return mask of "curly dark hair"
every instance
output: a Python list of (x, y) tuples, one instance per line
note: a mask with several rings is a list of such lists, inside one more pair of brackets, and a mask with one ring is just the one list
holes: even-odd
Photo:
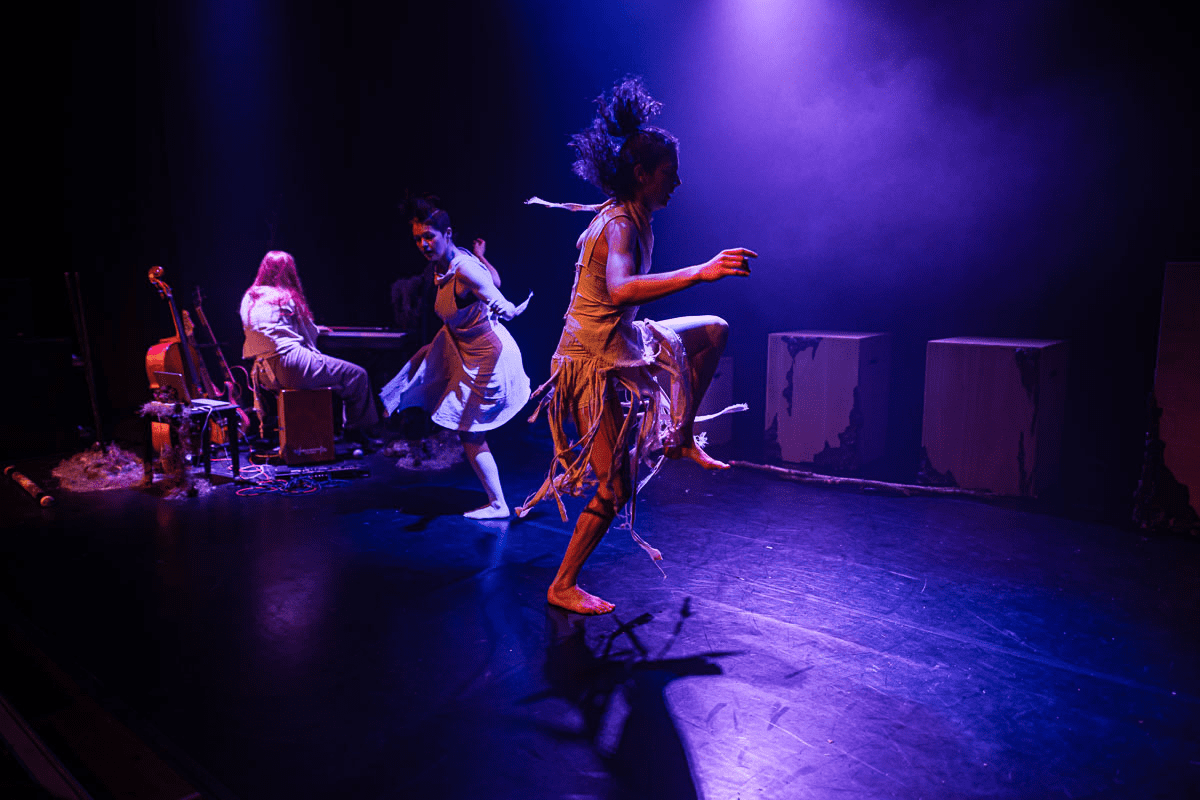
[(441, 199), (431, 193), (418, 196), (407, 195), (401, 207), (406, 219), (412, 222), (427, 225), (443, 233), (450, 229), (450, 219), (448, 213), (440, 207)]
[(602, 94), (595, 100), (599, 112), (590, 127), (571, 137), (570, 145), (578, 154), (572, 170), (580, 177), (596, 186), (607, 195), (620, 201), (631, 200), (635, 190), (634, 167), (640, 163), (647, 171), (652, 171), (667, 158), (678, 157), (678, 139), (665, 130), (645, 123), (660, 112), (662, 104), (649, 95), (640, 77), (629, 76), (617, 83), (609, 96)]

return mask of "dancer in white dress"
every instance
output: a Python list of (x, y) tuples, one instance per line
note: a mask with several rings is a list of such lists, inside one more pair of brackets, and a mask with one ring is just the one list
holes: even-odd
[[(438, 426), (458, 431), (466, 456), (488, 495), (488, 504), (464, 515), (473, 519), (501, 519), (510, 516), (495, 461), (484, 434), (499, 427), (519, 413), (531, 395), (518, 346), (500, 320), (509, 320), (524, 311), (529, 299), (516, 308), (499, 292), (497, 275), (491, 265), (454, 244), (448, 213), (436, 207), (436, 198), (422, 198), (409, 203), (414, 241), (433, 266), (437, 288), (435, 311), (445, 324), (429, 344), (421, 348), (379, 395), (388, 413), (416, 405), (425, 409)], [(482, 241), (476, 244), (482, 256)]]
[[(631, 533), (635, 493), (649, 476), (638, 482), (637, 467), (657, 450), (662, 458), (688, 458), (711, 470), (729, 467), (705, 453), (693, 436), (696, 408), (713, 377), (729, 331), (725, 321), (715, 316), (692, 316), (661, 321), (634, 321), (639, 306), (703, 282), (749, 274), (749, 260), (758, 254), (743, 248), (726, 249), (705, 263), (668, 272), (649, 274), (653, 244), (651, 214), (665, 207), (678, 185), (678, 141), (666, 131), (644, 123), (661, 109), (636, 78), (618, 83), (610, 98), (598, 98), (600, 112), (592, 127), (571, 139), (578, 156), (574, 171), (606, 193), (610, 200), (597, 206), (548, 203), (536, 197), (527, 202), (597, 213), (580, 238), (575, 284), (563, 331), (540, 407), (546, 410), (557, 451), (545, 483), (516, 511), (521, 517), (548, 494), (555, 497), (565, 522), (567, 516), (560, 494), (578, 494), (591, 485), (597, 490), (579, 516), (562, 562), (546, 595), (552, 605), (583, 614), (604, 614), (615, 606), (579, 588), (578, 577), (583, 565), (608, 530), (619, 509), (627, 505)], [(634, 538), (657, 561), (662, 557), (633, 531)], [(574, 439), (565, 432), (569, 420), (578, 434)]]

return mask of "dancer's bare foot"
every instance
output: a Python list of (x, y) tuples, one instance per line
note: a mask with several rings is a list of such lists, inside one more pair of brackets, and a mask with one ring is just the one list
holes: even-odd
[(510, 514), (508, 506), (503, 501), (496, 501), (477, 509), (464, 513), (463, 516), (470, 519), (479, 520), (484, 520), (507, 519)]
[(577, 584), (564, 589), (557, 589), (553, 586), (547, 591), (547, 600), (552, 605), (573, 612), (584, 615), (598, 615), (613, 612), (615, 605), (582, 590)]
[(668, 458), (675, 460), (686, 458), (692, 460), (705, 469), (720, 470), (731, 468), (729, 464), (716, 459), (710, 456), (697, 445), (693, 444), (689, 446), (679, 446), (666, 448), (665, 452)]

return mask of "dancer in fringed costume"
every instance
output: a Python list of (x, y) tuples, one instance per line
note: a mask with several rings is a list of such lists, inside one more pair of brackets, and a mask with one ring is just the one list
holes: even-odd
[(420, 349), (379, 394), (388, 413), (417, 405), (430, 413), (433, 423), (458, 432), (466, 457), (487, 493), (489, 503), (464, 515), (475, 520), (508, 518), (509, 514), (496, 463), (486, 440), (486, 432), (499, 427), (519, 413), (530, 397), (530, 382), (524, 370), (520, 349), (500, 320), (510, 320), (525, 310), (530, 299), (515, 307), (498, 291), (499, 275), (483, 256), (483, 243), (477, 239), (475, 256), (454, 244), (448, 213), (437, 206), (435, 197), (411, 200), (407, 207), (415, 243), (433, 267), (437, 291), (433, 307), (445, 324), (428, 345)]
[[(516, 512), (521, 517), (548, 495), (555, 497), (564, 521), (568, 518), (560, 495), (576, 495), (593, 486), (596, 490), (577, 521), (561, 565), (546, 595), (550, 604), (585, 615), (612, 612), (614, 605), (585, 591), (577, 584), (581, 568), (604, 536), (620, 509), (625, 509), (633, 538), (658, 562), (662, 555), (633, 531), (635, 494), (666, 458), (688, 458), (711, 470), (729, 467), (705, 453), (693, 435), (696, 409), (714, 374), (728, 335), (727, 322), (715, 316), (691, 316), (658, 322), (634, 319), (641, 304), (671, 295), (702, 282), (749, 274), (749, 260), (758, 254), (743, 248), (726, 249), (703, 264), (650, 275), (653, 244), (652, 213), (665, 207), (679, 182), (678, 140), (666, 131), (645, 123), (661, 109), (637, 78), (628, 78), (616, 85), (610, 97), (598, 97), (599, 112), (591, 127), (571, 138), (577, 157), (573, 171), (602, 190), (610, 198), (600, 205), (558, 204), (534, 198), (526, 202), (596, 214), (579, 239), (575, 281), (564, 327), (539, 407), (546, 411), (557, 451), (545, 482)], [(650, 464), (650, 473), (639, 480), (638, 469)], [(574, 424), (576, 437), (567, 434), (568, 421)]]

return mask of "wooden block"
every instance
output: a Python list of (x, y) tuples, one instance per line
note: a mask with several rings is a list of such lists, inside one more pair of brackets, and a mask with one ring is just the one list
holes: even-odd
[[(1162, 463), (1170, 478), (1184, 489), (1193, 514), (1200, 513), (1200, 313), (1200, 263), (1168, 263), (1165, 270), (1163, 296), (1154, 384), (1155, 398), (1161, 411), (1157, 427), (1162, 444)], [(1173, 509), (1169, 513), (1179, 514), (1182, 509)], [(1181, 505), (1184, 492), (1178, 493)]]
[[(734, 403), (733, 390), (733, 357), (726, 356), (720, 358), (718, 367), (707, 390), (698, 407), (697, 417), (718, 412)], [(724, 444), (732, 441), (732, 414), (728, 414), (706, 422), (697, 422), (694, 427), (696, 433), (705, 432), (709, 444)]]
[(784, 461), (815, 464), (819, 468), (834, 472), (852, 472), (880, 458), (885, 453), (891, 345), (889, 334), (818, 331), (795, 331), (769, 334), (765, 424), (768, 449), (777, 447), (777, 456)]
[(285, 463), (292, 465), (331, 461), (335, 459), (333, 410), (333, 394), (330, 388), (311, 390), (281, 390), (278, 401), (280, 453)]
[(1036, 496), (1058, 483), (1060, 476), (1062, 433), (1066, 404), (1066, 384), (1069, 347), (1066, 341), (960, 337), (928, 341), (922, 437), (923, 455), (921, 478), (924, 483), (950, 485), (1014, 496)]

